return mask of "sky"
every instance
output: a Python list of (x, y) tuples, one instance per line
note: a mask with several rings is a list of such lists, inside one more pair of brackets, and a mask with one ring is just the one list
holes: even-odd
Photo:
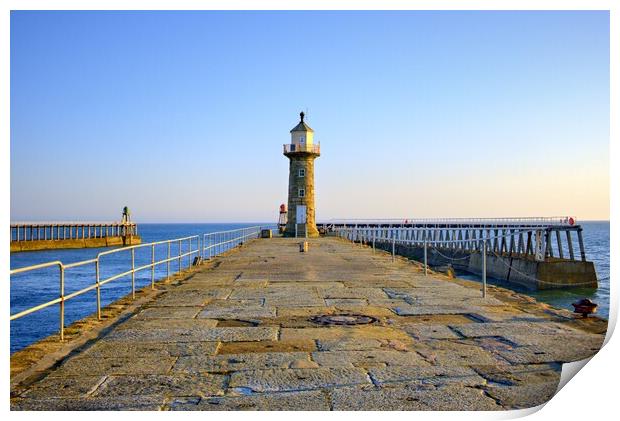
[(580, 219), (609, 219), (609, 12), (602, 11), (477, 12), (471, 11), (214, 12), (12, 11), (11, 16), (11, 142), (11, 221), (118, 220), (123, 206), (129, 206), (137, 222), (275, 222), (279, 204), (287, 202), (288, 159), (281, 154), (302, 109), (321, 146), (321, 157), (315, 161), (316, 220), (371, 218), (546, 216), (572, 215)]

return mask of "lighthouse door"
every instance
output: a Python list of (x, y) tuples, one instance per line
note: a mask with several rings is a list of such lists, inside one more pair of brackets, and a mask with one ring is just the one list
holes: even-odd
[(297, 205), (296, 208), (296, 226), (295, 224), (296, 230), (296, 237), (298, 236), (300, 225), (302, 225), (301, 229), (303, 230), (304, 236), (307, 236), (307, 230), (306, 223), (307, 219), (306, 210), (306, 205)]

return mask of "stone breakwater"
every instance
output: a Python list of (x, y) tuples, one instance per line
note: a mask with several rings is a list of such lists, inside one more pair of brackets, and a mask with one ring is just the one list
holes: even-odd
[[(298, 239), (258, 239), (211, 262), (184, 279), (158, 285), (158, 291), (144, 296), (132, 307), (114, 316), (117, 320), (87, 341), (74, 339), (74, 350), (47, 368), (12, 370), (11, 403), (12, 410), (431, 410), (499, 410), (530, 407), (544, 403), (553, 396), (559, 382), (562, 363), (591, 357), (602, 345), (607, 322), (595, 318), (578, 321), (567, 311), (554, 309), (525, 296), (490, 286), (486, 300), (481, 297), (479, 285), (433, 273), (425, 278), (419, 264), (380, 252), (334, 238), (310, 239), (308, 253), (299, 253)], [(314, 322), (314, 315), (363, 315), (374, 322), (364, 325), (327, 325)], [(36, 345), (12, 355), (12, 366), (26, 360)]]

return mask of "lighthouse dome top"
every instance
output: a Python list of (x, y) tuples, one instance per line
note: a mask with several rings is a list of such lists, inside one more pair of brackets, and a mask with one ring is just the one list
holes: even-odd
[(300, 122), (290, 131), (291, 133), (296, 132), (314, 132), (314, 130), (307, 125), (304, 121), (305, 112), (304, 114), (303, 110), (301, 113), (300, 111)]

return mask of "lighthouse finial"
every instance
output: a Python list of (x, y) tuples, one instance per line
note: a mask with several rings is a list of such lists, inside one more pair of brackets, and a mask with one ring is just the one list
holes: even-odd
[(305, 114), (302, 110), (302, 112), (300, 112), (300, 118), (302, 123), (304, 122), (304, 118)]

